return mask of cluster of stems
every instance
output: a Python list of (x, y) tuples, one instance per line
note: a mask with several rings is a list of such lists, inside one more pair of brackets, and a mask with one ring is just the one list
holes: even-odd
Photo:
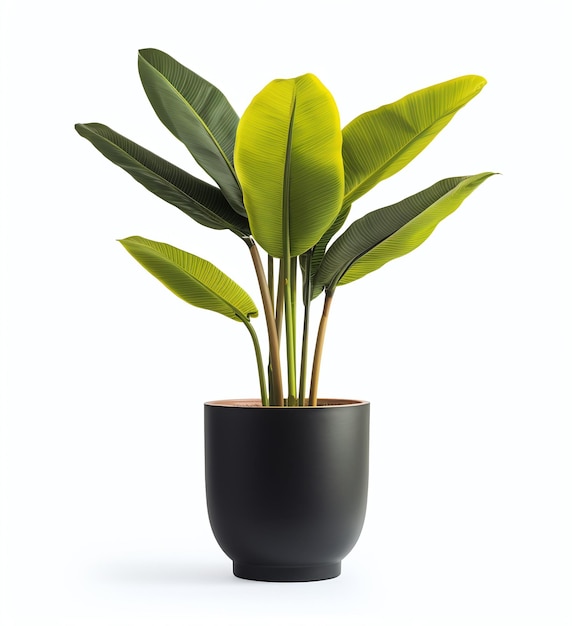
[[(267, 369), (264, 364), (259, 342), (254, 329), (248, 320), (244, 319), (254, 344), (256, 356), (261, 395), (261, 401), (264, 406), (317, 406), (318, 381), (327, 321), (333, 293), (326, 292), (324, 307), (317, 334), (308, 397), (306, 395), (306, 388), (308, 369), (308, 352), (310, 321), (310, 307), (312, 292), (312, 284), (310, 270), (312, 250), (301, 257), (301, 263), (306, 264), (303, 296), (304, 314), (299, 373), (297, 369), (296, 336), (297, 278), (299, 266), (298, 257), (281, 259), (277, 278), (274, 269), (274, 258), (269, 255), (266, 273), (256, 243), (250, 237), (245, 240), (249, 248), (255, 269), (260, 290), (268, 334), (269, 355)], [(281, 346), (282, 328), (285, 329), (285, 345), (287, 376), (287, 394), (284, 393), (281, 359)], [(268, 385), (266, 381), (266, 369), (268, 373)]]

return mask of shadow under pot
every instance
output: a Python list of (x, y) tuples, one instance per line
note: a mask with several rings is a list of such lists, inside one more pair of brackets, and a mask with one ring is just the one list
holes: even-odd
[(238, 577), (254, 580), (284, 582), (323, 580), (340, 576), (342, 559), (347, 556), (357, 542), (363, 526), (366, 511), (369, 467), (369, 403), (350, 400), (321, 400), (318, 407), (263, 407), (255, 400), (229, 400), (206, 403), (204, 407), (206, 492), (209, 518), (214, 535), (221, 548), (233, 562), (233, 572)]

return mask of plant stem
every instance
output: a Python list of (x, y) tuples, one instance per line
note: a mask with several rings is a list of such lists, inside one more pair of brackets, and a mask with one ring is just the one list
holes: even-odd
[(299, 384), (298, 401), (300, 406), (304, 406), (305, 404), (306, 383), (307, 371), (307, 363), (308, 349), (310, 309), (308, 304), (304, 309), (303, 335), (302, 340), (302, 350), (301, 354), (300, 371)]
[(241, 317), (249, 332), (253, 341), (255, 351), (260, 385), (261, 401), (263, 406), (268, 406), (269, 402), (266, 387), (265, 373), (259, 341), (255, 330), (247, 317)]
[(274, 275), (274, 259), (271, 255), (267, 255), (267, 282), (268, 284), (270, 297), (273, 302), (274, 300), (274, 282), (275, 284)]
[[(274, 264), (274, 258), (268, 254), (267, 257), (267, 282), (271, 301), (274, 303), (275, 291)], [(270, 354), (268, 356), (268, 379), (270, 401), (273, 402), (276, 395), (274, 388), (272, 373), (272, 364)], [(275, 315), (275, 308), (274, 313)]]
[(310, 312), (311, 296), (312, 292), (311, 267), (312, 251), (310, 251), (302, 257), (304, 281), (303, 293), (304, 315), (302, 343), (300, 367), (299, 390), (299, 405), (304, 406), (305, 402), (307, 367), (309, 336)]
[(292, 339), (293, 343), (294, 359), (296, 362), (297, 334), (297, 280), (298, 258), (294, 256), (291, 260), (291, 273), (290, 277), (291, 281), (291, 304), (293, 324), (293, 337)]
[(284, 274), (283, 263), (280, 259), (278, 286), (277, 294), (275, 312), (276, 310), (276, 318), (275, 322), (278, 336), (278, 340), (280, 344), (282, 329), (282, 325), (284, 313)]
[(288, 258), (283, 261), (284, 271), (284, 304), (285, 318), (286, 340), (286, 353), (288, 381), (288, 406), (295, 406), (297, 401), (296, 384), (296, 373), (295, 350), (294, 340), (295, 334), (295, 321), (293, 316), (292, 303), (293, 303), (292, 292), (291, 259)]
[(250, 239), (248, 243), (255, 268), (263, 303), (268, 333), (270, 357), (270, 365), (272, 381), (271, 387), (273, 396), (271, 400), (273, 406), (283, 406), (283, 394), (279, 344), (274, 315), (273, 304), (268, 285), (258, 250), (254, 240)]
[(319, 326), (316, 343), (311, 380), (309, 402), (310, 406), (317, 406), (317, 389), (323, 348), (329, 312), (333, 296), (333, 292), (326, 292), (323, 311)]

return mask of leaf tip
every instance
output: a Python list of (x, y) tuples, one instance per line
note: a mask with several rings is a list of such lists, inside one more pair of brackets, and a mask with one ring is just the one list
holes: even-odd
[(472, 77), (474, 84), (475, 92), (478, 93), (486, 86), (487, 82), (487, 81), (483, 76), (477, 75), (472, 75)]
[(154, 48), (143, 48), (138, 50), (138, 56), (146, 58), (145, 57), (148, 55), (153, 53), (160, 52), (160, 51)]

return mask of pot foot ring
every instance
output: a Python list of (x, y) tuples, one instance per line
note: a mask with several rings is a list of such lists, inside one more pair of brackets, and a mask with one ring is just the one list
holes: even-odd
[(334, 578), (340, 575), (341, 571), (341, 562), (314, 565), (292, 566), (275, 566), (248, 564), (233, 562), (233, 572), (235, 576), (245, 579), (272, 582), (303, 582), (323, 580)]

